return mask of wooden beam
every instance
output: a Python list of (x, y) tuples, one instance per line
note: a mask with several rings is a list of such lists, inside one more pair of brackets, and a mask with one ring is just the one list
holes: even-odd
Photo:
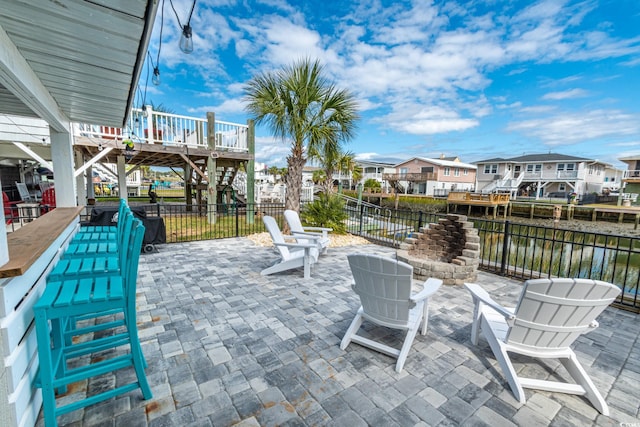
[(208, 179), (206, 174), (199, 169), (196, 164), (191, 161), (187, 156), (181, 153), (180, 152), (180, 157), (181, 157), (193, 168), (195, 172), (202, 176), (204, 180)]
[(46, 121), (56, 131), (63, 133), (71, 133), (70, 126), (70, 120), (62, 110), (50, 93), (21, 54), (4, 29), (0, 25), (0, 83), (38, 116)]
[(100, 153), (85, 163), (79, 168), (74, 172), (74, 177), (78, 177), (81, 174), (88, 168), (90, 167), (104, 157), (111, 151), (114, 149), (112, 147), (108, 147), (104, 149), (100, 152)]
[(25, 145), (19, 142), (13, 142), (14, 145), (26, 153), (41, 164), (47, 167), (53, 171), (53, 166), (51, 162), (47, 161), (40, 156), (28, 147)]

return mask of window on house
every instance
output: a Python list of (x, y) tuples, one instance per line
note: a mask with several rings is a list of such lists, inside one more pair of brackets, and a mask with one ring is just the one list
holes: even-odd
[(444, 177), (445, 176), (450, 176), (450, 169), (449, 167), (445, 167), (443, 170)]
[(463, 169), (463, 175), (466, 176), (468, 175), (468, 169), (464, 168), (466, 169)]
[(422, 167), (421, 170), (422, 173), (432, 173), (434, 172), (434, 168), (432, 167)]
[(565, 184), (561, 183), (560, 185), (559, 183), (558, 190), (561, 191), (565, 191), (566, 187)]
[(408, 168), (400, 168), (400, 175), (407, 175), (408, 171)]
[(460, 170), (459, 168), (455, 168), (454, 171), (454, 176), (460, 176)]
[(484, 168), (484, 173), (487, 174), (496, 174), (498, 170), (498, 165), (496, 164), (486, 164)]
[(557, 171), (564, 171), (565, 169), (565, 165), (564, 163), (560, 163), (558, 164), (557, 165)]
[(566, 170), (569, 171), (574, 171), (575, 169), (575, 163), (569, 163), (567, 164), (566, 165)]

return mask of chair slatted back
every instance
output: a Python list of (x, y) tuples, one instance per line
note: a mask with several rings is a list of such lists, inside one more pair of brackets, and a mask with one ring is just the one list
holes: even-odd
[[(285, 241), (280, 229), (276, 221), (273, 217), (265, 215), (263, 217), (263, 221), (274, 243), (284, 243)], [(284, 246), (275, 245), (277, 249), (280, 253), (284, 261), (291, 258), (291, 254), (288, 248)]]
[(125, 211), (123, 215), (119, 217), (118, 223), (117, 242), (119, 250), (118, 251), (119, 258), (121, 269), (125, 265), (127, 260), (128, 255), (126, 249), (132, 239), (132, 233), (135, 219), (136, 219), (131, 211)]
[(126, 261), (122, 273), (125, 289), (125, 295), (127, 307), (129, 313), (135, 313), (136, 293), (136, 285), (139, 261), (145, 231), (145, 227), (140, 219), (135, 218), (131, 215), (132, 219), (130, 239), (124, 251), (126, 254)]
[(506, 337), (507, 343), (542, 348), (564, 348), (570, 346), (580, 334), (590, 329), (590, 325), (596, 318), (620, 293), (620, 288), (612, 284), (598, 280), (560, 278), (556, 279), (536, 279), (525, 282), (515, 313), (516, 318)]
[(35, 198), (31, 195), (25, 183), (17, 182), (15, 182), (17, 190), (18, 190), (20, 197), (23, 202), (36, 202)]
[(300, 220), (298, 213), (292, 210), (285, 210), (284, 213), (285, 218), (290, 227), (292, 231), (300, 232), (304, 232), (304, 229)]
[(348, 256), (348, 260), (354, 279), (353, 289), (359, 295), (365, 316), (373, 318), (384, 324), (395, 326), (402, 326), (407, 324), (409, 317), (409, 311), (415, 304), (410, 301), (413, 271), (412, 266), (396, 260), (376, 255), (353, 254)]
[[(285, 219), (289, 225), (292, 235), (295, 232), (304, 232), (304, 229), (300, 220), (300, 218), (297, 212), (292, 210), (285, 210), (284, 213)], [(314, 242), (307, 239), (297, 238), (297, 242), (305, 244), (314, 243)]]

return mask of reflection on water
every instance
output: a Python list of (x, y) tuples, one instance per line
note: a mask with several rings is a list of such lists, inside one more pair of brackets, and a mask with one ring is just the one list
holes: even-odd
[(636, 295), (640, 278), (640, 243), (637, 239), (621, 236), (612, 236), (566, 230), (555, 230), (547, 228), (512, 224), (505, 246), (504, 224), (493, 223), (491, 230), (478, 230), (482, 240), (481, 249), (483, 263), (488, 262), (494, 265), (504, 265), (510, 274), (521, 278), (537, 277), (538, 275), (564, 277), (587, 278), (602, 280), (614, 283), (624, 288), (625, 293)]

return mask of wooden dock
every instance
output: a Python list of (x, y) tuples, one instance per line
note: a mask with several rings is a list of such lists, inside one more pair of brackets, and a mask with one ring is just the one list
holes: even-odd
[(504, 218), (506, 218), (510, 199), (510, 194), (484, 194), (465, 192), (450, 192), (447, 198), (447, 213), (449, 213), (451, 204), (457, 207), (459, 205), (468, 206), (467, 214), (470, 215), (472, 206), (485, 206), (485, 215), (489, 217), (489, 210), (493, 208), (493, 219), (497, 217), (499, 207), (503, 207), (503, 212)]

